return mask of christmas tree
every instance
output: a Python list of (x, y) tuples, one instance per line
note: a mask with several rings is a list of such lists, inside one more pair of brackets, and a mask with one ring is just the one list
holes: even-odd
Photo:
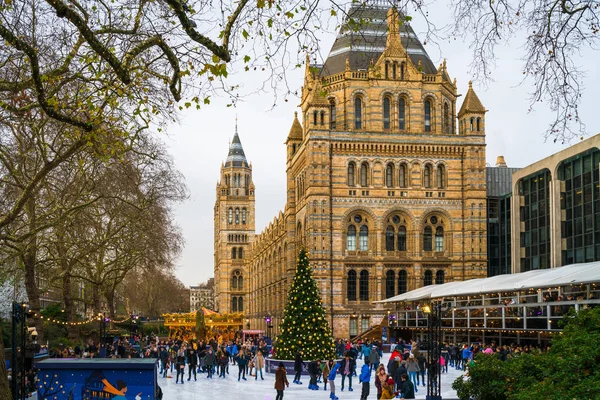
[(297, 268), (291, 288), (288, 295), (288, 300), (284, 310), (284, 318), (280, 326), (281, 332), (278, 336), (275, 346), (277, 359), (294, 359), (297, 352), (301, 348), (304, 360), (329, 359), (335, 355), (334, 344), (316, 283), (312, 277), (306, 250), (301, 250), (299, 254)]

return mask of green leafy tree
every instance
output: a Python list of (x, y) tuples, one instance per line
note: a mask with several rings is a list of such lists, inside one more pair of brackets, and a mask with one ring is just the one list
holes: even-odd
[(325, 313), (316, 283), (312, 277), (308, 254), (304, 249), (299, 252), (297, 268), (291, 288), (288, 295), (288, 301), (284, 311), (284, 317), (281, 327), (281, 332), (275, 345), (277, 357), (281, 359), (293, 359), (298, 350), (302, 350), (305, 358), (311, 360), (332, 358), (334, 354), (334, 345), (329, 325), (325, 317)]

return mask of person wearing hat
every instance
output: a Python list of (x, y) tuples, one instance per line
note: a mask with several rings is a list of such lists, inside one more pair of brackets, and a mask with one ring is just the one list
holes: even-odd
[(414, 384), (414, 389), (415, 393), (418, 392), (417, 386), (418, 384), (418, 379), (417, 375), (420, 370), (418, 363), (418, 362), (415, 357), (414, 354), (410, 354), (410, 355), (407, 361), (406, 367), (410, 381)]
[(355, 366), (355, 361), (348, 352), (346, 352), (343, 359), (340, 363), (340, 368), (342, 376), (341, 387), (342, 392), (344, 388), (345, 379), (348, 378), (349, 382), (349, 386), (348, 390), (353, 392), (352, 383), (352, 377), (354, 372)]
[(373, 346), (369, 356), (370, 371), (376, 370), (380, 363), (380, 360), (379, 353), (377, 350), (377, 346)]

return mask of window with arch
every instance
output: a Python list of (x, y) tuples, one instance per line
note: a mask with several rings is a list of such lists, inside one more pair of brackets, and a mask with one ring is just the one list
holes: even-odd
[(386, 185), (389, 189), (390, 188), (394, 186), (393, 177), (394, 179), (394, 165), (390, 163), (388, 163), (386, 167)]
[(235, 210), (235, 224), (239, 224), (240, 222), (240, 210), (241, 209), (237, 208)]
[(364, 162), (361, 164), (360, 171), (360, 186), (365, 187), (367, 187), (369, 183), (368, 174), (369, 176), (369, 168), (368, 163)]
[(404, 80), (405, 78), (406, 63), (404, 62), (403, 61), (400, 65), (400, 80)]
[(241, 271), (237, 270), (232, 273), (231, 282), (231, 288), (234, 289), (243, 289), (243, 277)]
[(392, 270), (388, 270), (386, 273), (386, 278), (385, 288), (386, 297), (384, 298), (389, 298), (394, 296), (395, 294), (395, 272)]
[(450, 114), (449, 107), (448, 103), (444, 103), (444, 129), (446, 134), (450, 135), (451, 133)]
[(232, 311), (234, 312), (238, 312), (238, 298), (239, 297), (235, 296), (233, 297), (232, 298)]
[(362, 129), (362, 111), (363, 107), (362, 103), (362, 98), (358, 96), (357, 96), (354, 101), (354, 115), (355, 121), (354, 125), (355, 129)]
[(356, 166), (354, 162), (350, 162), (348, 165), (347, 177), (348, 185), (349, 186), (355, 186), (355, 174)]
[(398, 126), (399, 130), (405, 130), (406, 126), (406, 101), (404, 97), (400, 97), (399, 99), (398, 106)]
[(239, 259), (243, 259), (244, 257), (243, 252), (243, 248), (241, 247), (239, 248), (238, 249), (238, 257)]
[(243, 298), (244, 297), (240, 296), (238, 298), (238, 312), (240, 312), (244, 311), (244, 303)]
[(435, 239), (435, 251), (438, 252), (443, 252), (444, 250), (444, 230), (442, 226), (438, 226), (437, 228), (436, 226)]
[(470, 131), (473, 131), (474, 129), (474, 117), (471, 117), (470, 120)]
[(433, 277), (432, 272), (431, 270), (426, 270), (424, 273), (424, 286), (427, 286), (432, 285), (433, 281)]
[(395, 231), (394, 227), (390, 225), (386, 228), (386, 251), (394, 251)]
[(318, 113), (315, 109), (315, 111), (313, 111), (313, 125), (317, 125), (318, 117)]
[(246, 208), (242, 208), (242, 224), (246, 224), (247, 218), (247, 210)]
[(406, 172), (407, 168), (405, 164), (403, 163), (404, 164), (400, 164), (399, 169), (399, 174), (398, 172), (399, 178), (399, 187), (404, 188), (408, 187), (407, 186)]
[(445, 274), (443, 270), (439, 270), (436, 272), (435, 283), (438, 284), (443, 284), (444, 282)]
[(395, 61), (392, 65), (392, 79), (396, 80), (397, 70), (397, 64)]
[(423, 250), (426, 251), (432, 251), (432, 229), (429, 225), (424, 228), (423, 237)]
[(356, 227), (353, 225), (349, 225), (347, 231), (347, 250), (350, 251), (356, 251), (356, 245), (357, 241), (356, 234), (357, 236)]
[(391, 110), (391, 102), (390, 98), (386, 96), (383, 100), (383, 128), (386, 129), (390, 129), (391, 125), (391, 116), (390, 118)]
[(330, 129), (335, 130), (336, 128), (336, 105), (334, 100), (330, 100), (329, 104), (330, 122)]
[(397, 247), (398, 251), (406, 251), (406, 227), (401, 225), (398, 229), (397, 238)]
[(369, 299), (369, 273), (367, 270), (363, 270), (360, 272), (359, 281), (359, 300), (364, 301), (370, 300)]
[(481, 119), (479, 116), (476, 120), (476, 131), (479, 132), (481, 128)]
[(324, 125), (325, 123), (325, 113), (326, 112), (322, 111), (320, 113), (320, 125)]
[(431, 132), (432, 130), (431, 124), (432, 116), (432, 103), (430, 99), (426, 99), (424, 103), (424, 124), (425, 132)]
[(386, 81), (388, 78), (389, 80), (389, 63), (387, 60), (385, 63), (385, 69), (384, 67), (385, 72), (386, 73), (384, 73)]
[(347, 274), (347, 297), (348, 301), (356, 301), (357, 299), (357, 276), (356, 271), (352, 270), (349, 270)]
[(231, 250), (231, 257), (232, 259), (236, 259), (237, 257), (237, 248), (233, 247)]
[(398, 274), (398, 294), (402, 294), (407, 292), (407, 274), (406, 270), (400, 270)]
[(445, 167), (442, 165), (438, 165), (437, 169), (436, 170), (436, 175), (437, 187), (440, 189), (444, 189), (446, 186), (446, 178)]
[(367, 251), (368, 249), (368, 229), (367, 225), (363, 225), (360, 227), (359, 238), (359, 250), (362, 251)]
[(231, 224), (233, 223), (233, 210), (234, 209), (230, 208), (228, 210), (228, 223)]
[(423, 187), (426, 188), (431, 188), (432, 186), (431, 184), (432, 168), (430, 164), (426, 164), (424, 168), (423, 175)]

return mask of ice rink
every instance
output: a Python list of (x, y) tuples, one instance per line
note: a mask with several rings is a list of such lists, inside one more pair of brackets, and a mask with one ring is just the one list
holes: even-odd
[[(237, 381), (238, 367), (230, 364), (229, 370), (230, 374), (226, 375), (225, 379), (215, 376), (211, 379), (207, 379), (206, 374), (198, 375), (198, 380), (194, 382), (193, 375), (191, 381), (187, 381), (187, 365), (186, 367), (185, 384), (175, 384), (175, 373), (169, 373), (170, 378), (159, 377), (159, 382), (164, 394), (164, 400), (189, 400), (193, 399), (220, 400), (232, 399), (249, 400), (274, 400), (276, 393), (274, 389), (274, 374), (264, 374), (264, 381), (247, 375), (247, 381)], [(288, 380), (291, 386), (284, 391), (284, 400), (306, 400), (329, 399), (329, 390), (323, 391), (323, 384), (319, 383), (320, 391), (314, 391), (307, 388), (309, 379), (307, 377), (302, 380), (303, 384), (299, 385), (292, 383), (294, 372), (288, 370)], [(463, 373), (449, 366), (449, 372), (442, 375), (442, 396), (444, 400), (457, 398), (456, 393), (451, 387), (452, 382)], [(348, 391), (347, 387), (341, 392), (341, 378), (338, 374), (335, 381), (336, 385), (336, 395), (340, 400), (353, 399), (360, 399), (361, 385), (358, 381), (358, 377), (353, 377), (353, 392)], [(374, 373), (371, 374), (371, 389), (369, 398), (374, 400), (378, 397), (374, 383)], [(416, 399), (425, 399), (426, 387), (419, 386), (416, 395)], [(381, 360), (387, 366), (390, 354), (386, 353)], [(362, 360), (357, 360), (357, 371), (358, 375), (363, 364)]]

